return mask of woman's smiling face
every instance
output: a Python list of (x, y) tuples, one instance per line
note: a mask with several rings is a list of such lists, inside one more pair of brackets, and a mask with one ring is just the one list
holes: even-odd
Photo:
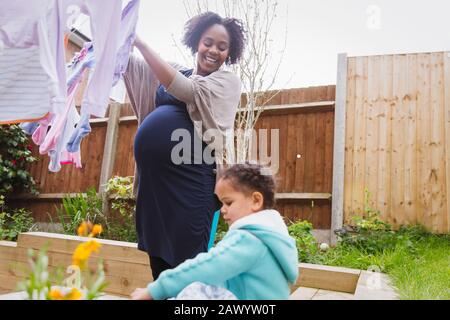
[(206, 76), (219, 69), (228, 57), (230, 48), (230, 37), (227, 30), (223, 25), (215, 24), (205, 31), (200, 39), (198, 47), (197, 64), (197, 72), (199, 75)]

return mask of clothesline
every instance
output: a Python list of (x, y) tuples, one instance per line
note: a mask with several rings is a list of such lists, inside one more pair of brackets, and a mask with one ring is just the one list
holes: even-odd
[[(134, 39), (139, 7), (139, 0), (130, 0), (122, 11), (122, 0), (104, 2), (83, 0), (36, 0), (31, 3), (26, 0), (17, 0), (2, 7), (5, 14), (0, 14), (0, 41), (3, 45), (0, 50), (0, 123), (11, 123), (24, 122), (21, 126), (39, 147), (40, 154), (48, 154), (50, 158), (49, 170), (55, 172), (61, 170), (61, 164), (72, 163), (81, 168), (80, 142), (91, 130), (89, 123), (90, 116), (104, 117), (111, 89), (119, 80), (126, 68)], [(80, 26), (90, 21), (93, 42), (87, 42), (66, 67), (65, 60), (66, 43), (75, 30), (64, 31), (68, 16), (68, 7), (78, 5), (79, 11), (87, 16)], [(80, 115), (74, 105), (74, 96), (86, 70), (90, 70), (88, 84), (85, 88)], [(18, 24), (17, 18), (12, 17), (23, 17)]]

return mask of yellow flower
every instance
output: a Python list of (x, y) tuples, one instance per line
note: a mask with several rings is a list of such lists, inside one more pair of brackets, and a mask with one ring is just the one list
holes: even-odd
[(72, 288), (70, 292), (64, 295), (62, 294), (60, 290), (56, 289), (52, 289), (49, 294), (51, 300), (79, 300), (82, 298), (82, 294), (81, 291), (76, 288)]
[(71, 292), (70, 292), (63, 298), (66, 300), (80, 300), (82, 296), (81, 290), (80, 292), (77, 288), (76, 288), (72, 288)]
[(102, 226), (99, 224), (95, 224), (92, 229), (91, 236), (94, 237), (97, 235), (99, 235), (103, 230), (102, 231)]
[(77, 231), (78, 236), (84, 236), (86, 233), (87, 229), (87, 225), (85, 221), (84, 220), (78, 228)]
[(93, 240), (91, 240), (84, 243), (79, 244), (75, 250), (73, 256), (73, 264), (79, 266), (82, 270), (85, 266), (86, 262), (90, 256), (92, 252), (98, 252), (99, 249), (101, 245), (97, 241)]
[(62, 300), (64, 297), (61, 292), (57, 289), (52, 289), (49, 294), (50, 298), (53, 300)]
[(73, 255), (73, 264), (81, 267), (89, 257), (90, 253), (86, 248), (85, 243), (81, 243), (83, 244), (78, 245)]
[(87, 236), (92, 228), (92, 223), (89, 221), (83, 221), (78, 228), (77, 231), (78, 236)]

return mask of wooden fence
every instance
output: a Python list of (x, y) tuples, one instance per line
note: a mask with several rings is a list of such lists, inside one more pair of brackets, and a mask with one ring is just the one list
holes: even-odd
[[(406, 54), (360, 57), (339, 56), (337, 85), (285, 90), (278, 93), (256, 124), (256, 129), (279, 129), (280, 147), (280, 163), (278, 175), (277, 208), (289, 220), (309, 219), (317, 229), (337, 229), (352, 216), (364, 213), (365, 188), (372, 194), (368, 204), (375, 210), (380, 210), (381, 217), (395, 226), (419, 223), (436, 233), (450, 232), (450, 57), (448, 52)], [(57, 174), (47, 171), (48, 157), (43, 155), (30, 169), (40, 188), (41, 196), (33, 199), (15, 199), (15, 205), (31, 209), (38, 221), (46, 221), (65, 193), (85, 192), (92, 185), (101, 191), (100, 185), (113, 175), (128, 176), (134, 174), (133, 139), (138, 125), (129, 105), (125, 105), (111, 117), (91, 120), (92, 132), (82, 143), (83, 170), (66, 166)], [(117, 140), (112, 139), (117, 134)]]
[[(256, 129), (279, 129), (280, 145), (280, 167), (277, 177), (279, 184), (277, 192), (278, 203), (277, 207), (284, 216), (290, 220), (305, 219), (311, 220), (316, 229), (329, 229), (331, 221), (331, 200), (333, 151), (334, 111), (335, 86), (324, 86), (296, 89), (282, 90), (271, 100), (271, 104), (257, 122)], [(55, 208), (65, 193), (85, 192), (89, 187), (94, 187), (98, 190), (102, 180), (102, 174), (109, 170), (104, 167), (112, 165), (106, 178), (116, 175), (123, 176), (130, 176), (134, 174), (133, 142), (137, 127), (137, 123), (129, 105), (122, 105), (117, 122), (117, 139), (115, 148), (107, 137), (108, 127), (113, 128), (114, 122), (111, 117), (91, 120), (92, 133), (82, 142), (81, 149), (83, 169), (77, 169), (69, 165), (64, 165), (59, 173), (52, 173), (47, 170), (49, 160), (47, 156), (39, 156), (36, 147), (33, 153), (39, 157), (39, 161), (30, 166), (31, 173), (37, 182), (41, 195), (37, 198), (26, 199), (19, 197), (13, 201), (16, 206), (25, 207), (31, 210), (38, 221), (48, 221), (48, 215), (54, 216)], [(113, 152), (116, 160), (108, 164), (104, 157), (105, 153), (109, 158)]]
[[(419, 223), (436, 233), (450, 232), (450, 54), (446, 52), (406, 54), (360, 57), (339, 56), (337, 85), (285, 90), (278, 93), (256, 124), (256, 129), (279, 129), (280, 147), (280, 163), (278, 175), (277, 208), (289, 220), (309, 219), (317, 229), (337, 229), (352, 216), (364, 213), (365, 189), (371, 194), (368, 204), (375, 210), (380, 210), (381, 217), (395, 226)], [(66, 166), (57, 174), (48, 172), (48, 156), (43, 156), (30, 169), (40, 188), (41, 196), (33, 199), (15, 199), (15, 205), (31, 209), (38, 221), (48, 220), (48, 211), (51, 216), (64, 193), (84, 192), (92, 185), (101, 191), (100, 185), (113, 175), (128, 176), (134, 174), (133, 139), (138, 125), (129, 105), (125, 105), (108, 118), (91, 120), (92, 132), (82, 143), (83, 170)], [(117, 134), (117, 140), (112, 139)]]
[[(444, 52), (435, 53), (405, 54), (345, 58), (340, 65), (346, 75), (344, 84), (338, 82), (336, 96), (343, 89), (346, 94), (345, 105), (336, 102), (336, 118), (338, 113), (345, 112), (345, 139), (345, 144), (336, 149), (345, 151), (345, 169), (339, 173), (336, 169), (337, 183), (343, 179), (343, 214), (347, 222), (352, 214), (362, 214), (364, 207), (364, 193), (365, 187), (371, 194), (369, 205), (373, 208), (380, 210), (382, 218), (395, 226), (418, 223), (437, 233), (450, 232), (450, 53)], [(339, 216), (339, 205), (337, 211), (333, 211), (333, 215)], [(333, 193), (333, 201), (338, 197)]]

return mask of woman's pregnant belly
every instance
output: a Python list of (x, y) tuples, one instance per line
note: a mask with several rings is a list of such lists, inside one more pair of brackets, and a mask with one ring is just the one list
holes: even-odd
[[(162, 164), (172, 160), (171, 156), (173, 148), (182, 141), (177, 136), (176, 141), (172, 141), (172, 135), (176, 129), (185, 129), (185, 136), (189, 131), (189, 142), (183, 141), (183, 145), (189, 144), (193, 148), (194, 130), (193, 124), (185, 108), (179, 106), (169, 105), (163, 105), (158, 107), (146, 117), (138, 129), (135, 137), (134, 146), (135, 157), (137, 164), (145, 166), (158, 163)], [(195, 139), (199, 139), (196, 134)], [(189, 152), (189, 148), (185, 151)]]

